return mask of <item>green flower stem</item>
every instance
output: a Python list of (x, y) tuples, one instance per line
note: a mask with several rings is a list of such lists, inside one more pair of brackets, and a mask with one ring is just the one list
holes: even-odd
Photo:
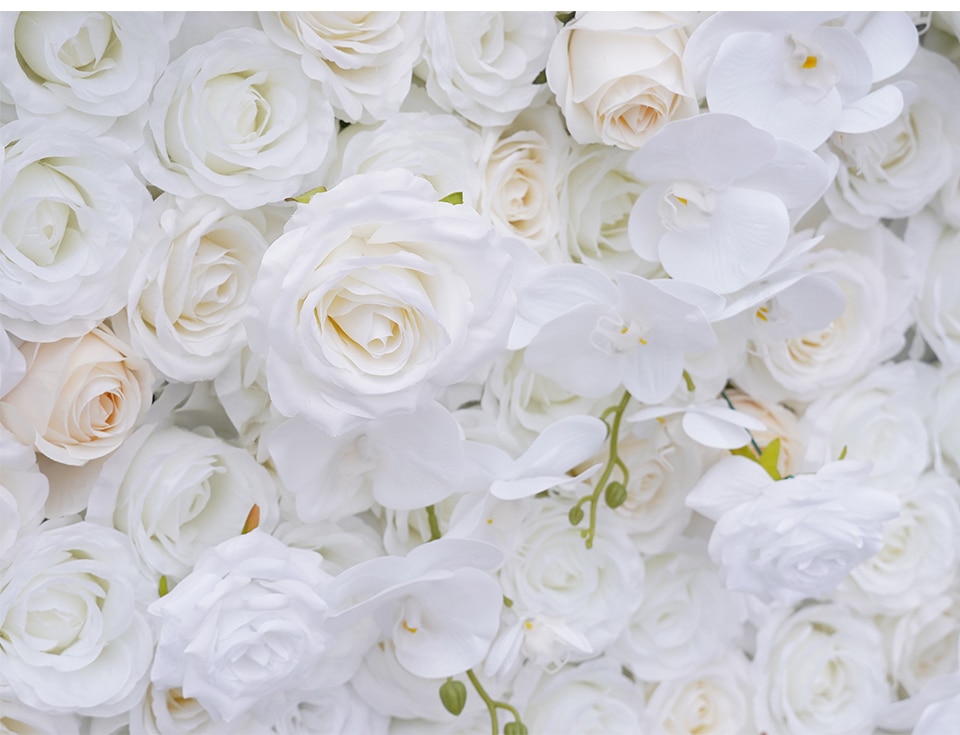
[(492, 735), (499, 735), (499, 726), (496, 711), (497, 708), (503, 709), (509, 712), (517, 723), (521, 723), (521, 718), (518, 711), (509, 703), (493, 700), (486, 691), (472, 670), (468, 668), (466, 675), (487, 707), (491, 720), (491, 729)]
[(585, 503), (590, 503), (589, 520), (589, 527), (581, 532), (588, 550), (592, 547), (596, 531), (596, 520), (598, 504), (614, 468), (618, 467), (623, 474), (623, 485), (627, 484), (629, 477), (629, 473), (623, 461), (618, 457), (617, 450), (620, 427), (624, 412), (631, 398), (629, 391), (625, 391), (618, 404), (607, 409), (601, 414), (601, 419), (606, 420), (611, 414), (613, 418), (610, 428), (609, 444), (609, 457), (599, 481), (596, 485), (593, 493), (579, 499), (576, 505), (578, 507)]
[(440, 539), (442, 535), (439, 526), (439, 524), (434, 506), (432, 504), (427, 506), (425, 510), (427, 514), (430, 532), (430, 541), (434, 541)]

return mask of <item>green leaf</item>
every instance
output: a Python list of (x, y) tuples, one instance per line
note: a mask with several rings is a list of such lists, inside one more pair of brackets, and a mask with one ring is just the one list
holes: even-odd
[(327, 191), (326, 187), (320, 186), (294, 197), (287, 198), (283, 201), (305, 204), (309, 203), (313, 196), (319, 193), (323, 193)]
[(465, 684), (449, 677), (441, 686), (439, 690), (441, 701), (446, 710), (457, 717), (463, 711), (467, 696), (467, 690)]
[(165, 575), (161, 575), (159, 582), (158, 589), (159, 596), (162, 597), (169, 593), (169, 583), (167, 578)]
[(463, 192), (454, 192), (438, 200), (441, 202), (457, 205), (463, 204)]
[(510, 608), (512, 607), (514, 603), (512, 599), (506, 596), (503, 596), (503, 602), (506, 607)]
[(541, 85), (547, 82), (546, 70), (544, 68), (537, 76), (532, 83), (536, 85)]
[(578, 525), (582, 521), (584, 517), (584, 512), (579, 505), (571, 508), (568, 514), (569, 522), (574, 526)]
[(731, 455), (741, 456), (756, 462), (759, 461), (756, 454), (751, 450), (749, 444), (745, 444), (744, 446), (734, 449), (729, 450)]
[(571, 21), (575, 17), (576, 13), (575, 11), (566, 12), (562, 11), (558, 11), (555, 15), (556, 19), (564, 25)]
[(773, 480), (778, 481), (782, 479), (777, 467), (781, 446), (780, 438), (775, 438), (763, 449), (759, 458), (758, 462), (767, 472)]
[(844, 445), (839, 455), (838, 460), (844, 460), (847, 454), (848, 449), (847, 445)]
[(627, 490), (623, 483), (619, 482), (611, 482), (605, 489), (604, 493), (606, 504), (611, 508), (616, 508), (623, 504), (627, 498)]
[(686, 388), (689, 392), (695, 392), (696, 388), (695, 384), (687, 370), (683, 370), (682, 376), (685, 382)]

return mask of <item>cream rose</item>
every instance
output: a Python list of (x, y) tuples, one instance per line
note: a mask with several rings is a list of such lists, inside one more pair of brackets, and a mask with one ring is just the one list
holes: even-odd
[(27, 372), (23, 380), (0, 401), (0, 419), (22, 442), (34, 445), (39, 452), (57, 462), (68, 465), (80, 465), (114, 452), (137, 425), (150, 405), (152, 376), (145, 362), (132, 354), (131, 348), (104, 327), (98, 327), (83, 336), (44, 344), (26, 343), (20, 348), (26, 358)]
[(509, 284), (510, 261), (493, 230), (471, 209), (438, 201), (432, 185), (408, 172), (394, 169), (355, 176), (316, 196), (289, 220), (285, 233), (267, 251), (253, 290), (246, 325), (251, 348), (265, 357), (269, 393), (278, 411), (290, 417), (300, 415), (329, 433), (341, 433), (370, 419), (411, 412), (429, 401), (440, 387), (464, 380), (485, 358), (504, 346), (512, 312)]
[(581, 144), (602, 143), (630, 150), (639, 148), (669, 121), (694, 115), (698, 110), (691, 80), (683, 66), (682, 58), (687, 39), (683, 19), (672, 14), (651, 12), (623, 13), (593, 13), (587, 12), (566, 25), (554, 41), (547, 64), (547, 80), (566, 118), (571, 135)]
[(212, 196), (186, 200), (163, 194), (155, 204), (159, 222), (154, 243), (140, 265), (130, 286), (126, 315), (131, 344), (170, 380), (187, 382), (214, 379), (246, 342), (242, 319), (261, 258), (268, 245), (265, 235), (269, 219), (260, 211), (238, 212)]

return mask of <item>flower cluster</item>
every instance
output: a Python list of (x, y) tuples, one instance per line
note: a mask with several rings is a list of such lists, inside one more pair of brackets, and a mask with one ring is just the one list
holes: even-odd
[(943, 735), (960, 720), (960, 13), (416, 12), (230, 13), (12, 12), (0, 14), (0, 324), (0, 731), (115, 735), (403, 733), (821, 735)]

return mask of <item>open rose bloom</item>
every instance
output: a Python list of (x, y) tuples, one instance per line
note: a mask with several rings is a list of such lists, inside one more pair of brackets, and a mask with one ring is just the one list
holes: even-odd
[(400, 735), (445, 734), (954, 735), (960, 727), (960, 14), (953, 12), (265, 11), (259, 12), (1, 12), (0, 23), (0, 732), (83, 735)]

